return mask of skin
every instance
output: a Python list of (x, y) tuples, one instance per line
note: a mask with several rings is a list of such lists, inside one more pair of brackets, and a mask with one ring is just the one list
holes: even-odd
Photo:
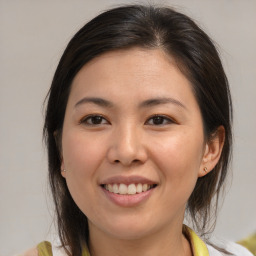
[[(224, 139), (223, 131), (221, 127), (214, 140), (205, 141), (202, 118), (198, 104), (192, 92), (190, 83), (177, 67), (174, 60), (167, 56), (161, 49), (148, 50), (137, 48), (106, 53), (94, 59), (85, 65), (76, 76), (73, 82), (66, 110), (62, 136), (62, 174), (66, 181), (71, 194), (77, 205), (88, 218), (90, 237), (89, 245), (92, 256), (107, 255), (192, 255), (190, 245), (182, 233), (182, 226), (186, 203), (193, 190), (198, 178), (206, 174), (204, 167), (211, 171), (219, 160)], [(157, 184), (148, 198), (141, 203), (130, 206), (119, 206), (107, 197), (100, 185), (107, 179), (118, 176), (129, 177), (134, 175), (146, 178)], [(97, 98), (104, 99), (109, 104), (100, 104), (87, 98)], [(103, 117), (95, 125), (95, 118), (91, 119), (89, 115), (99, 115)], [(157, 120), (153, 115), (160, 115)]]

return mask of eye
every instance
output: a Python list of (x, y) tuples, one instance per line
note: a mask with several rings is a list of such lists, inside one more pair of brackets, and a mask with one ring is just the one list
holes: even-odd
[(109, 124), (109, 123), (103, 116), (99, 115), (90, 115), (88, 116), (87, 116), (81, 120), (81, 123), (87, 125), (95, 126), (104, 124)]
[(151, 125), (158, 125), (156, 126), (164, 125), (168, 124), (175, 123), (172, 119), (166, 116), (162, 115), (155, 115), (151, 117), (146, 121), (146, 124)]

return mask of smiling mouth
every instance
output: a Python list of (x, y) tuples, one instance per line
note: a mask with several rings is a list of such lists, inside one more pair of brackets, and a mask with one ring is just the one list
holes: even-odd
[(156, 184), (140, 184), (142, 183), (136, 184), (130, 184), (128, 185), (124, 184), (120, 183), (122, 184), (102, 184), (101, 186), (106, 190), (110, 192), (115, 194), (126, 195), (133, 195), (142, 193), (154, 188), (158, 185)]

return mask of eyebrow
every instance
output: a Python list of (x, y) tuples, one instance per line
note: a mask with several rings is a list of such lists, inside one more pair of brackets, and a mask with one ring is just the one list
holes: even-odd
[[(155, 98), (146, 100), (139, 104), (139, 108), (151, 107), (153, 106), (170, 103), (176, 105), (185, 109), (187, 109), (185, 105), (179, 101), (173, 98), (159, 97), (161, 98)], [(75, 108), (83, 104), (87, 103), (91, 103), (104, 107), (110, 108), (114, 106), (115, 105), (111, 102), (102, 98), (92, 97), (84, 97), (75, 104)]]
[(178, 106), (179, 107), (183, 107), (181, 108), (187, 109), (185, 105), (179, 101), (173, 98), (160, 97), (162, 98), (157, 98), (149, 99), (145, 101), (143, 101), (140, 105), (140, 107), (149, 107), (158, 105), (171, 103)]
[(92, 103), (103, 107), (107, 107), (109, 108), (113, 106), (113, 104), (109, 101), (101, 98), (93, 97), (84, 97), (75, 104), (75, 107), (77, 107), (82, 104), (87, 103)]

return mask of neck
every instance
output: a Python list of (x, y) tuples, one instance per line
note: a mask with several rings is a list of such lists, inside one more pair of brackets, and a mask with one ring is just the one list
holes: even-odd
[(91, 256), (128, 256), (133, 255), (148, 256), (159, 255), (168, 256), (172, 255), (181, 256), (192, 256), (190, 244), (182, 233), (182, 227), (178, 228), (179, 229), (174, 228), (168, 231), (164, 230), (155, 233), (148, 236), (144, 236), (143, 238), (123, 239), (118, 238), (114, 236), (108, 235), (94, 228), (94, 232), (90, 232), (90, 240), (89, 245)]

